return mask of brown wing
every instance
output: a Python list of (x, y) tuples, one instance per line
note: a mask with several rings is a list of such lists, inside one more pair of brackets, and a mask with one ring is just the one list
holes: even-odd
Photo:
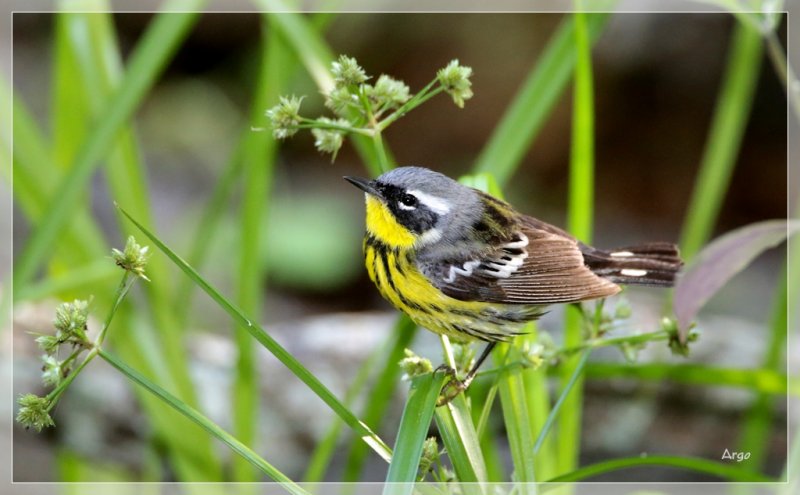
[(614, 295), (620, 291), (619, 286), (594, 274), (586, 265), (578, 242), (560, 229), (530, 217), (520, 217), (520, 230), (508, 239), (497, 243), (490, 249), (480, 252), (463, 252), (456, 256), (450, 255), (438, 260), (420, 260), (420, 268), (433, 284), (449, 296), (460, 300), (502, 303), (540, 305), (574, 302)]

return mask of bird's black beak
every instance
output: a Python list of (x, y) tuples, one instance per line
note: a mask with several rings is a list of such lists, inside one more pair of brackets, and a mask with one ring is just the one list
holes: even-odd
[(381, 195), (374, 185), (374, 181), (368, 179), (357, 177), (348, 176), (344, 176), (343, 178), (358, 188), (362, 190), (367, 193), (380, 198)]

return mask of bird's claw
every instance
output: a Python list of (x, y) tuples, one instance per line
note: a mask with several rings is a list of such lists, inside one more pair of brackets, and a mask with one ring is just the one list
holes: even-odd
[(436, 368), (434, 372), (444, 372), (449, 378), (449, 379), (442, 389), (436, 403), (437, 407), (446, 405), (451, 401), (459, 394), (467, 389), (471, 380), (461, 380), (457, 378), (456, 370), (447, 364), (443, 364)]

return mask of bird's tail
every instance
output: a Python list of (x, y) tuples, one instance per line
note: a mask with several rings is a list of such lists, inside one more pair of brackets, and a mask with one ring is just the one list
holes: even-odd
[(680, 258), (678, 247), (674, 244), (663, 242), (656, 242), (609, 250), (601, 250), (587, 246), (582, 246), (585, 263), (594, 273), (617, 284), (624, 284), (669, 287), (673, 286), (677, 275), (684, 262)]

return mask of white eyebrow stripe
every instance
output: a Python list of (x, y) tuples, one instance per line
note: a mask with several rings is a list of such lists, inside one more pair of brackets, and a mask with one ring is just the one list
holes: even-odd
[(416, 190), (409, 190), (407, 193), (417, 197), (420, 202), (439, 215), (444, 215), (450, 211), (450, 206), (444, 199)]

